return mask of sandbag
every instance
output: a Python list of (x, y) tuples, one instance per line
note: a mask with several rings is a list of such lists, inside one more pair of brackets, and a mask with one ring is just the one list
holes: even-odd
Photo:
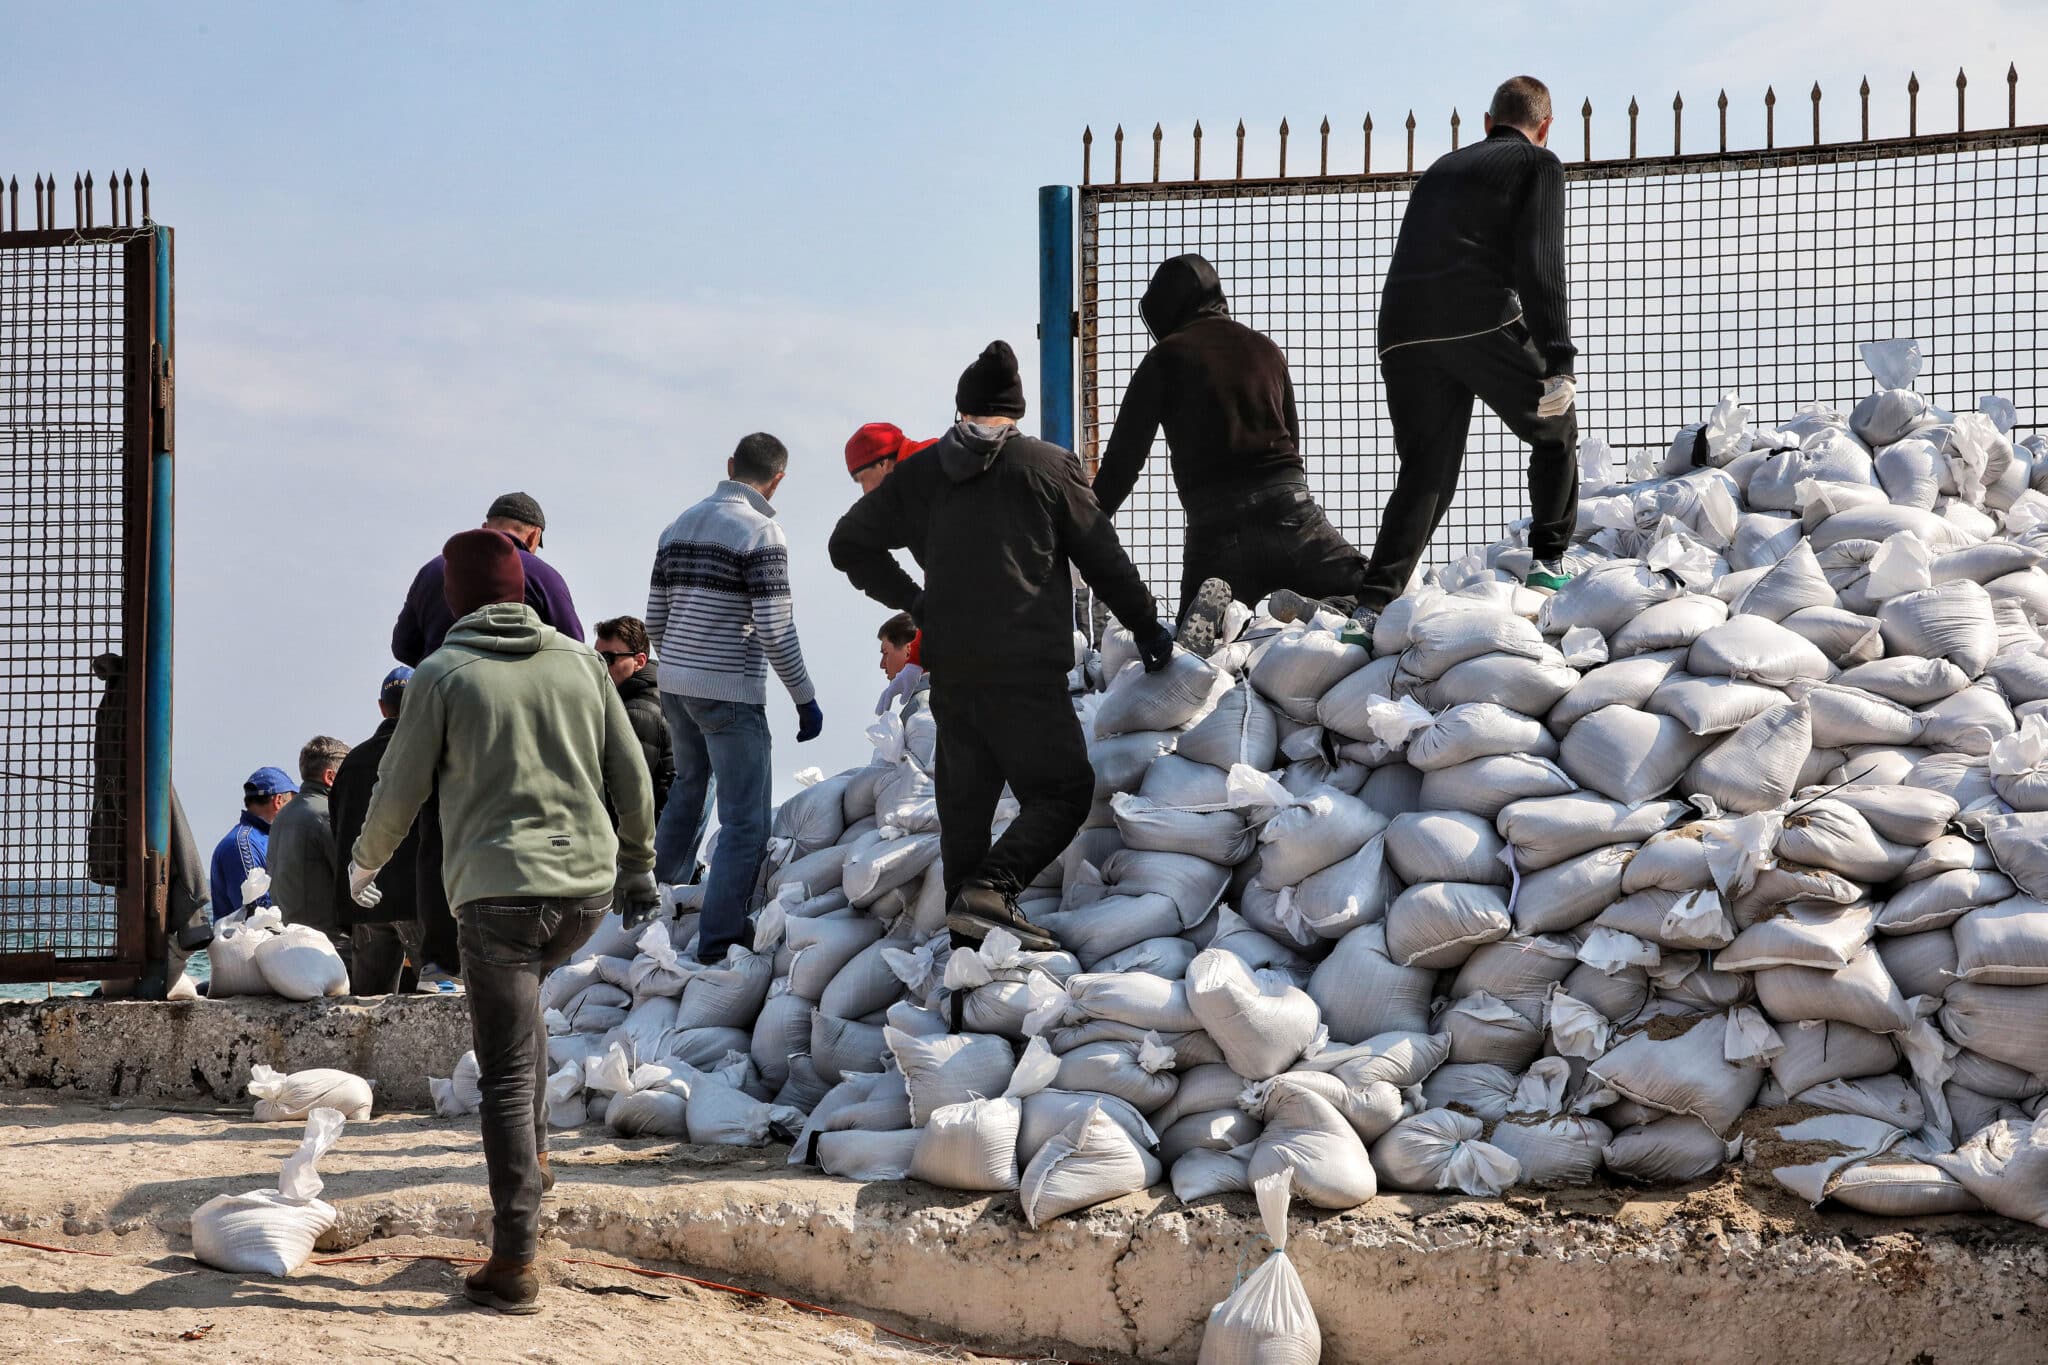
[(1675, 787), (1702, 743), (1676, 720), (1623, 706), (1608, 706), (1580, 721), (1564, 736), (1559, 764), (1576, 782), (1614, 800), (1630, 805), (1651, 801)]
[[(1209, 1313), (1198, 1355), (1198, 1365), (1313, 1365), (1321, 1359), (1321, 1335), (1308, 1295), (1286, 1253), (1292, 1172), (1281, 1169), (1259, 1179), (1254, 1188), (1271, 1253)], [(1179, 1165), (1175, 1169), (1176, 1195), (1183, 1191)], [(1207, 1183), (1220, 1186), (1212, 1177)]]
[(1477, 945), (1505, 937), (1514, 928), (1504, 889), (1475, 883), (1420, 883), (1403, 892), (1387, 909), (1385, 942), (1388, 958), (1401, 966), (1438, 970), (1459, 966)]
[(1255, 1087), (1248, 1109), (1266, 1125), (1253, 1147), (1247, 1172), (1255, 1183), (1270, 1174), (1291, 1169), (1303, 1199), (1315, 1206), (1340, 1211), (1358, 1206), (1377, 1192), (1376, 1175), (1365, 1145), (1348, 1120), (1328, 1101), (1304, 1083), (1280, 1075)]
[(1254, 974), (1234, 955), (1212, 948), (1200, 954), (1190, 966), (1186, 981), (1188, 1004), (1237, 1074), (1257, 1081), (1287, 1070), (1308, 1046), (1321, 1022), (1315, 1000), (1302, 991), (1271, 973)]
[(1431, 969), (1398, 964), (1387, 953), (1385, 927), (1370, 924), (1345, 936), (1311, 975), (1307, 989), (1334, 1041), (1353, 1044), (1388, 1032), (1427, 1033), (1434, 973)]
[(1027, 1223), (1035, 1229), (1058, 1216), (1145, 1189), (1163, 1174), (1160, 1164), (1137, 1145), (1122, 1127), (1098, 1105), (1042, 1146), (1023, 1170), (1018, 1188)]
[(1430, 1109), (1403, 1120), (1371, 1147), (1371, 1163), (1387, 1188), (1415, 1191), (1456, 1190), (1475, 1196), (1496, 1197), (1520, 1179), (1520, 1167), (1512, 1156), (1482, 1139), (1486, 1126), (1479, 1118), (1446, 1109)]
[(2048, 1228), (2048, 1111), (2028, 1122), (2007, 1119), (1980, 1131), (1955, 1152), (1931, 1155), (1930, 1162), (1956, 1179), (1974, 1197), (1995, 1213)]
[(1685, 670), (1697, 676), (1723, 676), (1782, 688), (1798, 680), (1827, 681), (1833, 670), (1825, 656), (1810, 641), (1780, 624), (1754, 615), (1737, 615), (1702, 635), (1686, 652)]
[[(1814, 746), (1812, 714), (1807, 701), (1783, 703), (1750, 719), (1691, 763), (1680, 783), (1686, 793), (1709, 797), (1723, 810), (1742, 814), (1774, 808), (1789, 800)], [(1574, 730), (1574, 736), (1587, 728), (1584, 724)]]
[(1603, 1166), (1616, 1177), (1647, 1184), (1664, 1184), (1695, 1181), (1713, 1173), (1734, 1156), (1741, 1140), (1725, 1141), (1699, 1119), (1688, 1116), (1673, 1116), (1619, 1130), (1602, 1151)]
[(302, 1001), (348, 994), (348, 971), (328, 934), (305, 924), (291, 924), (255, 945), (254, 962), (271, 992), (289, 1000)]
[(310, 1113), (301, 1146), (283, 1162), (277, 1188), (213, 1197), (194, 1211), (191, 1220), (193, 1255), (203, 1263), (232, 1273), (287, 1276), (306, 1263), (319, 1237), (338, 1222), (338, 1210), (318, 1197), (323, 1187), (316, 1163), (340, 1137), (345, 1121), (337, 1110), (319, 1108)]
[(1509, 869), (1501, 856), (1507, 846), (1490, 820), (1461, 811), (1427, 811), (1398, 815), (1386, 828), (1385, 842), (1387, 863), (1402, 882), (1456, 881), (1507, 886), (1510, 881)]
[(1156, 732), (1177, 730), (1188, 723), (1209, 700), (1222, 677), (1208, 661), (1177, 649), (1165, 666), (1156, 672), (1127, 666), (1112, 679), (1094, 716), (1094, 736), (1099, 739), (1140, 731)]
[(1730, 1063), (1724, 1056), (1725, 1016), (1701, 1015), (1668, 1021), (1658, 1020), (1623, 1040), (1609, 1054), (1590, 1065), (1590, 1074), (1625, 1097), (1670, 1113), (1693, 1115), (1718, 1133), (1726, 1133), (1749, 1105), (1762, 1082), (1762, 1071)]
[(315, 1108), (336, 1110), (345, 1120), (361, 1120), (371, 1118), (372, 1094), (370, 1082), (349, 1072), (322, 1068), (297, 1071), (287, 1076), (261, 1063), (253, 1066), (247, 1090), (256, 1101), (253, 1115), (258, 1122), (297, 1121), (308, 1119)]
[(208, 950), (211, 972), (208, 988), (209, 998), (249, 995), (265, 995), (274, 993), (255, 960), (258, 948), (278, 934), (282, 926), (282, 916), (275, 908), (263, 907), (253, 910), (236, 911), (217, 922), (213, 941)]

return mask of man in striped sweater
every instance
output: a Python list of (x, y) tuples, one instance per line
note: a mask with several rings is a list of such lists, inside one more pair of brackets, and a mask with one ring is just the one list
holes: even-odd
[(1570, 340), (1564, 246), (1564, 175), (1559, 158), (1545, 147), (1553, 113), (1548, 89), (1533, 77), (1519, 76), (1498, 87), (1486, 116), (1486, 138), (1436, 160), (1413, 190), (1383, 288), (1376, 341), (1399, 468), (1361, 589), (1359, 617), (1368, 621), (1402, 592), (1456, 493), (1475, 399), (1485, 402), (1530, 449), (1528, 473), (1533, 561), (1527, 586), (1553, 592), (1566, 582), (1561, 560), (1575, 522), (1577, 494), (1574, 346)]
[(786, 539), (770, 503), (786, 472), (787, 452), (780, 440), (763, 432), (741, 439), (715, 492), (679, 516), (662, 534), (653, 567), (645, 626), (658, 647), (660, 700), (672, 735), (676, 776), (656, 832), (656, 875), (667, 886), (687, 880), (705, 827), (707, 790), (714, 786), (721, 833), (705, 889), (697, 939), (698, 960), (715, 964), (744, 937), (748, 902), (764, 855), (771, 814), (771, 742), (766, 716), (766, 676), (770, 663), (798, 709), (798, 742), (816, 738), (823, 724), (794, 623)]

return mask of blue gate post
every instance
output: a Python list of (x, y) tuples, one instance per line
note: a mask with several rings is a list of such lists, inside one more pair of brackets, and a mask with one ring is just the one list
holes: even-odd
[[(149, 854), (167, 868), (170, 838), (172, 739), (172, 696), (174, 477), (167, 422), (156, 423), (150, 461), (151, 484), (144, 707), (146, 746), (144, 759), (146, 844)], [(146, 382), (170, 381), (167, 371), (172, 353), (172, 237), (169, 227), (154, 226), (156, 275), (154, 332), (157, 373)]]
[(1039, 265), (1040, 435), (1044, 440), (1071, 450), (1075, 447), (1075, 229), (1073, 188), (1054, 184), (1039, 189)]

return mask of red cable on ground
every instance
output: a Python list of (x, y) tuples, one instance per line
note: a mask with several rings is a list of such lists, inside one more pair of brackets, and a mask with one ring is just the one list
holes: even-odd
[(0, 1237), (0, 1244), (15, 1246), (42, 1251), (64, 1254), (73, 1254), (106, 1258), (117, 1258), (119, 1253), (110, 1253), (78, 1248), (57, 1247), (8, 1237)]
[[(1042, 1354), (1020, 1355), (983, 1351), (931, 1339), (888, 1327), (880, 1323), (822, 1305), (673, 1272), (582, 1258), (556, 1257), (561, 1263), (608, 1269), (650, 1278), (681, 1281), (699, 1287), (758, 1300), (773, 1301), (816, 1314), (864, 1322), (875, 1330), (899, 1339), (922, 1345), (967, 1352), (987, 1358), (1010, 1361), (1033, 1362), (1048, 1359)], [(373, 1253), (369, 1254), (313, 1259), (310, 1264), (325, 1265), (393, 1259), (410, 1260), (433, 1260), (453, 1264), (484, 1264), (483, 1258), (431, 1254)], [(1067, 1365), (1092, 1365), (1085, 1361), (1070, 1361)]]

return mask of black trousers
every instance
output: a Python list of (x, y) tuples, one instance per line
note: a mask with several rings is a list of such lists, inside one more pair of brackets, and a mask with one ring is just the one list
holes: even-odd
[(543, 1180), (537, 1156), (547, 1150), (545, 1087), (549, 1072), (547, 1034), (540, 1003), (540, 982), (588, 940), (612, 906), (608, 893), (585, 901), (539, 899), (472, 902), (461, 907), (459, 940), (482, 1097), (481, 1136), (494, 1212), (492, 1250), (496, 1256), (527, 1262), (535, 1258)]
[(1567, 549), (1577, 510), (1576, 410), (1549, 419), (1536, 415), (1544, 384), (1544, 362), (1519, 322), (1475, 337), (1404, 345), (1379, 357), (1399, 468), (1395, 489), (1388, 499), (1360, 598), (1363, 606), (1379, 610), (1403, 592), (1456, 494), (1476, 396), (1531, 448), (1526, 473), (1532, 514), (1531, 547), (1538, 559), (1557, 558)]
[[(948, 903), (970, 881), (1013, 894), (1023, 891), (1067, 847), (1086, 820), (1093, 797), (1094, 778), (1081, 728), (1062, 679), (1056, 676), (1048, 682), (1019, 684), (951, 683), (935, 677), (930, 702), (938, 732), (934, 788), (941, 826), (941, 850)], [(1022, 808), (1019, 814), (991, 847), (991, 823), (1006, 783)]]
[(419, 932), (419, 965), (431, 964), (446, 972), (456, 972), (460, 956), (455, 918), (447, 900), (443, 870), (443, 836), (437, 791), (421, 807), (414, 821), (419, 838), (416, 879), (416, 916)]
[(1227, 494), (1210, 494), (1190, 500), (1189, 523), (1184, 544), (1180, 612), (1183, 616), (1203, 580), (1214, 577), (1229, 583), (1235, 599), (1252, 607), (1278, 588), (1289, 588), (1347, 611), (1362, 589), (1366, 558), (1332, 526), (1305, 484), (1290, 480)]

